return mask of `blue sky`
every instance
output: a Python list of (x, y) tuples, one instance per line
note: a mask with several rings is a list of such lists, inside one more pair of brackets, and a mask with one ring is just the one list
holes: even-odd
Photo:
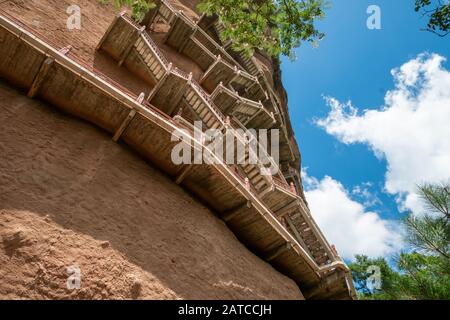
[[(364, 210), (374, 211), (383, 219), (397, 219), (401, 216), (396, 201), (396, 194), (385, 192), (384, 188), (387, 163), (385, 157), (377, 158), (367, 145), (362, 143), (346, 144), (317, 125), (313, 120), (327, 117), (330, 110), (323, 96), (331, 96), (342, 102), (350, 100), (356, 109), (379, 109), (384, 103), (384, 98), (388, 90), (394, 89), (394, 82), (391, 70), (401, 66), (424, 52), (436, 53), (443, 57), (450, 58), (450, 36), (443, 38), (420, 30), (427, 21), (414, 11), (414, 0), (371, 0), (334, 0), (326, 13), (326, 18), (316, 26), (327, 35), (317, 48), (313, 48), (307, 43), (297, 50), (297, 60), (292, 62), (284, 57), (282, 62), (283, 80), (289, 99), (289, 108), (294, 129), (302, 155), (302, 165), (307, 168), (308, 176), (321, 181), (326, 175), (342, 184), (353, 200), (362, 203), (364, 199), (360, 193), (351, 194), (351, 190), (366, 182), (370, 183), (367, 188), (372, 197), (380, 199), (364, 206)], [(369, 16), (366, 12), (369, 5), (378, 5), (381, 10), (381, 30), (369, 30), (365, 25)], [(444, 62), (443, 67), (449, 70), (449, 62)]]

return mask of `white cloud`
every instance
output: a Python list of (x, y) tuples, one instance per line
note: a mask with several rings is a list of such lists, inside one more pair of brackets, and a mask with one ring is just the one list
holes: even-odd
[(351, 199), (349, 192), (337, 181), (329, 177), (325, 177), (321, 182), (302, 171), (302, 175), (306, 190), (305, 195), (314, 218), (330, 243), (334, 244), (342, 258), (352, 260), (355, 254), (363, 254), (373, 257), (384, 256), (388, 254), (397, 252), (401, 249), (402, 245), (399, 225), (391, 221), (381, 219), (377, 213), (371, 211), (367, 211), (364, 205)]
[(371, 207), (373, 206), (382, 204), (382, 202), (381, 201), (371, 189), (374, 185), (370, 182), (365, 182), (358, 185), (354, 186), (351, 192), (353, 196), (357, 198), (358, 199), (360, 199), (365, 207)]
[(394, 89), (386, 93), (384, 105), (377, 110), (365, 110), (360, 114), (350, 101), (343, 103), (331, 97), (325, 98), (331, 110), (327, 117), (317, 121), (318, 125), (345, 144), (358, 143), (365, 143), (373, 150), (377, 157), (384, 157), (388, 164), (385, 179), (385, 188), (388, 193), (396, 195), (401, 209), (408, 209), (418, 213), (422, 207), (415, 193), (417, 184), (425, 182), (439, 182), (450, 178), (450, 72), (441, 66), (446, 59), (436, 54), (422, 54), (391, 72), (396, 84)]

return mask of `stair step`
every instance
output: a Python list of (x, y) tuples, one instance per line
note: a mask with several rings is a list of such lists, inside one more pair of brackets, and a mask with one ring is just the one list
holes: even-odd
[(211, 128), (213, 129), (217, 129), (220, 128), (221, 124), (219, 121), (216, 121), (212, 126)]
[(144, 61), (145, 61), (147, 65), (151, 65), (156, 59), (150, 52), (145, 59)]
[(254, 185), (257, 190), (260, 190), (264, 185), (265, 187), (266, 183), (264, 179), (261, 180), (261, 181), (255, 184)]
[(160, 80), (160, 79), (164, 73), (164, 69), (163, 71), (162, 67), (158, 73), (156, 73), (156, 79), (159, 80)]
[(259, 170), (256, 166), (254, 169), (254, 170), (251, 171), (246, 175), (250, 178), (248, 179), (253, 179), (255, 177), (259, 175)]
[(157, 66), (159, 66), (157, 59), (155, 59), (152, 63), (148, 64), (149, 68), (152, 70)]
[(202, 119), (205, 123), (209, 123), (207, 122), (213, 118), (213, 116), (211, 112), (209, 112), (209, 110), (207, 108), (205, 108), (206, 112), (202, 117)]
[(201, 101), (196, 99), (193, 99), (193, 101), (191, 101), (191, 106), (198, 115), (204, 108), (205, 108)]
[(144, 45), (143, 41), (139, 41), (134, 45), (136, 46), (136, 50), (139, 52), (141, 51)]
[(188, 90), (188, 92), (185, 96), (186, 101), (188, 101), (190, 103), (191, 98), (194, 96), (194, 92), (192, 90)]
[(208, 128), (212, 128), (212, 126), (218, 121), (214, 118), (211, 118), (206, 124)]
[(209, 112), (209, 110), (205, 107), (204, 106), (201, 110), (197, 110), (198, 112), (199, 117), (203, 120), (205, 120)]
[(244, 166), (244, 170), (247, 174), (253, 171), (253, 169), (254, 171), (256, 166), (251, 164), (247, 164)]

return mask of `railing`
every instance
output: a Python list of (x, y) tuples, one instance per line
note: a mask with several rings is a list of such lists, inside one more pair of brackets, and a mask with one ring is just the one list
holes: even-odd
[[(121, 85), (98, 70), (81, 58), (69, 52), (66, 56), (87, 70), (93, 73), (97, 77), (101, 79), (122, 92), (134, 100), (137, 100), (138, 95)], [(55, 48), (60, 47), (55, 42), (50, 40), (45, 36), (41, 34), (36, 30), (24, 24), (16, 18), (8, 13), (0, 9), (0, 13), (16, 23), (21, 27), (50, 45)], [(199, 84), (192, 80), (193, 87), (205, 100), (214, 111), (217, 117), (223, 120), (224, 118), (221, 113), (210, 100), (208, 96), (200, 86)], [(319, 237), (326, 246), (326, 247), (331, 248), (330, 246), (323, 236), (322, 232), (318, 228), (311, 216), (309, 214), (301, 199), (300, 200), (302, 210), (307, 216), (306, 220), (313, 221), (313, 230)], [(154, 106), (147, 102), (144, 102), (143, 106), (148, 109), (149, 109), (163, 117), (167, 120), (174, 124), (179, 124), (169, 116)], [(332, 252), (330, 248), (327, 252), (329, 255), (330, 259), (339, 260)], [(178, 68), (177, 73), (187, 78), (189, 76)], [(277, 185), (284, 186), (277, 178), (273, 176), (273, 180)], [(245, 182), (245, 177), (243, 177), (235, 170), (233, 170), (237, 175), (241, 181)], [(153, 48), (157, 49), (163, 61), (167, 64), (167, 60), (165, 58), (153, 44)], [(256, 194), (256, 191), (250, 183), (251, 191)], [(288, 188), (285, 184), (284, 189)], [(149, 43), (152, 44), (152, 39)]]
[(202, 98), (216, 117), (218, 118), (222, 125), (223, 126), (224, 126), (226, 122), (226, 118), (223, 114), (215, 105), (210, 99), (210, 98), (200, 85), (194, 80), (191, 83), (194, 89)]
[(273, 181), (275, 184), (276, 185), (281, 188), (284, 189), (290, 193), (296, 196), (297, 196), (297, 194), (292, 192), (290, 188), (290, 186), (284, 178), (282, 178), (278, 175), (274, 176), (273, 177)]
[(261, 102), (257, 102), (255, 101), (244, 97), (238, 96), (241, 101), (242, 102), (246, 104), (259, 109), (260, 108), (264, 108), (264, 107)]
[[(75, 60), (75, 59), (60, 55), (61, 60), (65, 62), (60, 65), (70, 68), (76, 68), (79, 70), (70, 70), (81, 77), (89, 76), (96, 81), (103, 82), (107, 82), (107, 85), (114, 90), (108, 91), (114, 99), (118, 99), (120, 101), (124, 101), (117, 96), (125, 94), (122, 90), (122, 86), (117, 86), (113, 80), (104, 75), (100, 77), (98, 72), (88, 65), (85, 66), (90, 68), (85, 70), (85, 68), (79, 58)], [(30, 28), (26, 28), (31, 37), (34, 36), (36, 41), (39, 45), (38, 51), (45, 47), (45, 52), (58, 57), (54, 49), (45, 42), (45, 37), (39, 38), (34, 35), (34, 30), (30, 30)], [(148, 109), (163, 117), (175, 126), (179, 124), (166, 114), (161, 111), (145, 101), (143, 104), (139, 105), (144, 107), (144, 109)], [(126, 95), (130, 99), (126, 101), (132, 101), (135, 105), (137, 96), (137, 95), (129, 91)], [(244, 181), (240, 175), (235, 174), (239, 181)], [(314, 268), (318, 269), (317, 264)], [(86, 78), (87, 81), (93, 81), (88, 79)], [(253, 199), (258, 202), (257, 198)], [(272, 212), (271, 215), (275, 218)], [(12, 18), (11, 18), (11, 20), (17, 20)], [(98, 87), (102, 90), (104, 88)], [(236, 173), (235, 170), (232, 172)]]
[(177, 12), (177, 9), (174, 7), (173, 6), (169, 1), (164, 0), (160, 1), (165, 4), (168, 8), (169, 9), (173, 12)]
[(172, 69), (172, 73), (173, 73), (182, 78), (187, 80), (191, 79), (192, 82), (192, 78), (189, 73), (186, 72), (176, 67)]
[[(96, 69), (88, 62), (80, 57), (69, 51), (65, 56), (80, 66), (93, 74), (98, 78), (102, 80), (129, 97), (134, 100), (138, 99), (138, 94), (131, 91), (100, 71)], [(12, 21), (31, 34), (41, 41), (54, 48), (60, 48), (60, 45), (57, 45), (56, 42), (50, 40), (46, 37), (33, 28), (29, 27), (13, 16), (1, 9), (0, 10), (0, 14), (5, 17)], [(143, 106), (157, 113), (173, 123), (175, 123), (172, 118), (162, 111), (144, 100)], [(83, 78), (83, 73), (79, 75)]]
[(225, 56), (237, 66), (244, 71), (246, 70), (225, 50), (201, 28), (197, 26), (197, 24), (193, 21), (187, 16), (186, 16), (182, 10), (178, 10), (171, 5), (168, 0), (161, 0), (162, 5), (163, 4), (174, 13), (174, 14), (182, 19), (193, 28), (197, 28), (198, 33), (199, 32), (219, 50), (223, 56)]
[(155, 55), (159, 60), (166, 68), (167, 69), (169, 64), (168, 60), (165, 57), (160, 50), (156, 45), (149, 35), (146, 31), (143, 31), (141, 34), (143, 38), (143, 39), (153, 51)]
[(128, 15), (125, 14), (125, 11), (122, 11), (121, 14), (122, 17), (135, 27), (140, 30), (143, 27), (141, 26), (135, 22), (133, 18), (128, 16)]

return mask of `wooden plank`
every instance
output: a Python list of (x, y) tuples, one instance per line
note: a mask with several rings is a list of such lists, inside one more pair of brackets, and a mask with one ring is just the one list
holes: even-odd
[(218, 64), (221, 60), (221, 56), (219, 55), (216, 60), (204, 73), (199, 82), (201, 85), (210, 74), (213, 70)]
[[(124, 120), (121, 125), (116, 132), (112, 138), (114, 142), (117, 142), (125, 130), (129, 125), (134, 118), (136, 114), (136, 110), (134, 109), (132, 109), (128, 115)], [(141, 93), (139, 97), (137, 98), (136, 102), (140, 104), (142, 104), (143, 101), (145, 97), (145, 93)]]
[(178, 175), (176, 179), (175, 178), (175, 183), (179, 185), (182, 182), (189, 172), (191, 172), (194, 166), (191, 164), (192, 165), (188, 165), (184, 168), (181, 171)]
[(119, 18), (123, 16), (123, 15), (127, 12), (123, 11), (116, 15), (114, 19), (108, 27), (108, 28), (102, 37), (100, 41), (96, 47), (96, 50), (99, 50), (102, 46), (106, 39), (108, 38), (109, 34), (113, 28), (116, 24)]
[(232, 209), (222, 215), (222, 220), (226, 221), (224, 222), (228, 222), (230, 221), (240, 214), (242, 209), (247, 208), (251, 208), (252, 205), (250, 200), (243, 204), (234, 209)]
[(119, 62), (118, 63), (119, 68), (124, 62), (133, 48), (136, 42), (139, 38), (141, 34), (145, 29), (145, 25), (144, 27), (141, 27), (141, 29), (135, 30), (135, 31), (131, 37), (129, 39), (123, 52), (121, 53)]
[(285, 219), (293, 233), (294, 233), (295, 237), (298, 242), (304, 249), (307, 252), (312, 256), (310, 252), (309, 251), (308, 247), (303, 240), (302, 236), (300, 234), (290, 218), (288, 214), (287, 216), (286, 214)]
[(172, 67), (172, 63), (170, 63), (167, 70), (163, 76), (152, 90), (149, 94), (146, 100), (150, 102), (152, 98), (156, 95), (158, 91), (162, 86), (169, 75), (171, 71)]
[(269, 262), (275, 259), (279, 256), (292, 248), (292, 245), (288, 242), (281, 246), (269, 252), (269, 253), (265, 258), (265, 260)]
[(27, 94), (28, 98), (34, 98), (42, 84), (45, 80), (54, 62), (54, 58), (47, 57), (43, 62), (38, 72), (35, 77), (31, 86)]
[(298, 205), (298, 201), (297, 199), (288, 204), (278, 210), (274, 212), (278, 217), (282, 217), (289, 213), (289, 211), (296, 207)]

